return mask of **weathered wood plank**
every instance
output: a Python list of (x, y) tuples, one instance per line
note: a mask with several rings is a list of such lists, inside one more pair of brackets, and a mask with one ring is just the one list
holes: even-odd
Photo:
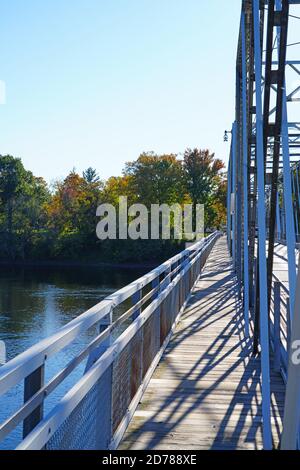
[[(261, 409), (260, 360), (251, 356), (251, 346), (243, 335), (243, 315), (237, 292), (237, 286), (224, 238), (217, 242), (211, 254), (182, 317), (161, 361), (154, 374), (119, 448), (136, 450), (147, 449), (181, 450), (210, 449), (262, 449), (262, 413)], [(272, 427), (275, 447), (278, 446), (284, 400), (284, 386), (280, 375), (272, 371), (271, 376)]]

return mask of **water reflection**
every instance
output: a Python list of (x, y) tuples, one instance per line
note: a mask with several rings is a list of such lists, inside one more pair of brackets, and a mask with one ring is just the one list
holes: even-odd
[[(0, 267), (0, 340), (4, 340), (6, 344), (8, 361), (42, 339), (52, 334), (67, 323), (102, 300), (108, 295), (131, 282), (144, 274), (146, 270), (117, 269), (107, 268), (6, 268)], [(50, 378), (62, 365), (79, 351), (92, 335), (92, 332), (87, 332), (85, 336), (79, 339), (66, 351), (59, 354), (52, 363), (47, 364), (47, 374)], [(18, 388), (0, 399), (0, 423), (14, 411), (15, 407), (22, 400), (22, 386)], [(21, 429), (0, 445), (0, 448), (14, 448), (20, 436)], [(50, 401), (49, 408), (57, 398), (54, 396)], [(81, 375), (80, 369), (77, 373)]]

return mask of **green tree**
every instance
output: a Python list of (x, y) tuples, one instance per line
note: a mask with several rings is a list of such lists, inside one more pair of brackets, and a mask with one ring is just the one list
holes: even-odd
[(0, 198), (1, 252), (6, 254), (11, 258), (18, 256), (25, 257), (27, 248), (29, 249), (33, 239), (46, 222), (44, 206), (49, 197), (49, 192), (45, 181), (41, 178), (37, 178), (29, 171), (25, 170), (21, 160), (9, 155), (4, 156), (0, 156)]
[(138, 200), (137, 194), (133, 182), (133, 177), (130, 175), (125, 175), (120, 177), (110, 177), (106, 182), (104, 186), (103, 193), (103, 198), (104, 202), (112, 204), (117, 207), (120, 197), (128, 197), (128, 204), (131, 205), (137, 202)]
[(100, 183), (100, 178), (95, 169), (91, 167), (88, 168), (88, 169), (83, 172), (83, 177), (85, 181), (89, 184), (96, 184)]
[(144, 204), (150, 209), (151, 204), (172, 204), (177, 203), (182, 204), (185, 198), (186, 190), (182, 165), (175, 155), (163, 155), (159, 156), (153, 153), (143, 153), (136, 161), (127, 163), (125, 167), (124, 174), (132, 177), (132, 186), (136, 194), (139, 201)]
[(184, 154), (184, 168), (187, 188), (193, 204), (194, 215), (197, 204), (205, 204), (206, 219), (205, 222), (208, 227), (213, 219), (212, 214), (212, 207), (214, 204), (214, 199), (219, 187), (220, 181), (220, 175), (225, 165), (220, 159), (216, 159), (214, 154), (212, 154), (207, 150), (203, 150), (197, 149), (187, 149)]
[(46, 205), (50, 199), (50, 193), (46, 183), (43, 178), (35, 177), (31, 172), (27, 172), (22, 192), (19, 195), (17, 199), (17, 205), (13, 219), (14, 232), (16, 243), (16, 254), (24, 259), (34, 251), (36, 246), (39, 245), (43, 238), (47, 221)]
[(4, 156), (0, 156), (0, 199), (3, 207), (6, 212), (6, 230), (8, 237), (8, 243), (11, 248), (12, 246), (13, 218), (13, 214), (16, 201), (19, 194), (21, 194), (26, 172), (20, 159), (17, 159), (9, 155)]

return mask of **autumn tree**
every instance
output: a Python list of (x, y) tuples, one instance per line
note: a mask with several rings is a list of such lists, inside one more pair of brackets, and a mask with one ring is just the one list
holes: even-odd
[(110, 177), (106, 182), (103, 189), (103, 200), (107, 203), (113, 204), (116, 208), (118, 204), (120, 197), (128, 197), (128, 204), (131, 205), (137, 202), (138, 198), (133, 182), (133, 176), (129, 175), (125, 175), (118, 177)]
[(201, 150), (196, 148), (195, 150), (187, 149), (184, 154), (184, 161), (183, 165), (185, 174), (187, 189), (190, 195), (193, 205), (193, 210), (195, 214), (197, 204), (201, 204), (205, 205), (206, 217), (206, 227), (212, 222), (212, 217), (208, 218), (215, 200), (215, 196), (219, 188), (221, 171), (224, 169), (224, 164), (221, 159), (216, 159), (214, 154), (212, 154), (207, 150)]
[[(74, 259), (98, 256), (99, 260), (122, 261), (166, 259), (184, 246), (171, 240), (141, 240), (137, 242), (126, 240), (100, 242), (96, 236), (96, 227), (99, 220), (96, 216), (97, 207), (102, 203), (112, 203), (118, 211), (119, 196), (127, 196), (129, 206), (136, 203), (144, 204), (148, 209), (149, 218), (152, 204), (182, 205), (189, 203), (205, 205), (205, 228), (220, 228), (226, 221), (226, 181), (222, 172), (225, 165), (206, 150), (187, 149), (181, 162), (176, 155), (158, 155), (152, 152), (140, 154), (139, 159), (126, 163), (122, 176), (109, 178), (106, 182), (102, 182), (96, 170), (90, 167), (81, 174), (73, 170), (62, 180), (56, 182), (50, 190), (44, 180), (35, 176), (24, 168), (22, 161), (9, 155), (0, 157), (0, 257), (20, 258), (32, 257), (36, 259), (63, 258)], [(171, 231), (173, 228), (174, 216), (171, 213)]]
[(186, 191), (182, 163), (177, 159), (176, 155), (171, 154), (159, 156), (153, 153), (144, 153), (135, 161), (127, 163), (125, 167), (124, 174), (132, 177), (131, 183), (139, 201), (144, 204), (150, 209), (152, 204), (166, 204), (183, 203)]
[(90, 168), (87, 173), (83, 173), (82, 177), (73, 169), (63, 181), (57, 181), (54, 186), (54, 194), (47, 208), (50, 228), (62, 233), (75, 232), (89, 233), (91, 229), (91, 223), (95, 228), (95, 218), (96, 210), (101, 198), (101, 192), (103, 185), (96, 173), (90, 171)]

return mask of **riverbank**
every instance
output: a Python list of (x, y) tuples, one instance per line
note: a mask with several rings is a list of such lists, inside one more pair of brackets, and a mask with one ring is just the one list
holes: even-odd
[(77, 268), (82, 267), (118, 269), (130, 269), (134, 270), (139, 269), (147, 269), (151, 270), (160, 265), (160, 262), (134, 263), (112, 263), (102, 262), (82, 261), (60, 260), (61, 261), (53, 260), (54, 261), (48, 260), (36, 261), (24, 260), (26, 261), (19, 260), (13, 261), (4, 260), (0, 260), (0, 267), (43, 267), (41, 268), (50, 267), (60, 267), (64, 268), (69, 267), (75, 267)]

